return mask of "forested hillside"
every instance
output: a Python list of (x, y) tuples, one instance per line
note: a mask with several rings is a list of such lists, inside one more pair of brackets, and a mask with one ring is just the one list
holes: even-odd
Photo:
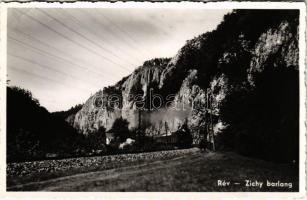
[[(258, 157), (270, 160), (285, 161), (297, 160), (298, 156), (299, 120), (299, 101), (298, 30), (299, 10), (236, 10), (225, 16), (223, 21), (215, 30), (203, 34), (188, 41), (172, 59), (152, 59), (113, 86), (101, 90), (89, 98), (80, 111), (75, 114), (72, 125), (85, 134), (98, 129), (103, 126), (108, 130), (116, 119), (123, 118), (128, 120), (130, 130), (139, 126), (139, 120), (138, 101), (130, 96), (140, 95), (145, 102), (142, 114), (142, 122), (143, 128), (147, 135), (153, 135), (175, 131), (186, 121), (193, 135), (193, 141), (196, 145), (213, 131), (217, 146), (221, 149), (233, 149), (245, 155)], [(149, 106), (150, 92), (161, 95), (165, 99), (172, 96), (170, 103), (165, 101), (157, 110)], [(108, 97), (115, 94), (120, 95), (121, 101), (117, 104), (109, 104)], [(174, 106), (179, 106), (187, 108), (174, 111)], [(97, 98), (102, 107), (97, 105)], [(212, 143), (212, 137), (207, 140)]]
[(79, 133), (64, 120), (58, 117), (51, 115), (44, 107), (40, 106), (39, 101), (32, 96), (31, 92), (17, 87), (7, 87), (7, 161), (20, 161), (38, 159), (42, 159), (46, 157), (46, 154), (54, 154), (63, 156), (71, 154), (77, 147), (79, 138), (82, 137)]

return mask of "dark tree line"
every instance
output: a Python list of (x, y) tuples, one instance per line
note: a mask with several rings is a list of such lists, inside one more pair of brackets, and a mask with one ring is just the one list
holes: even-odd
[(52, 114), (55, 116), (63, 119), (66, 120), (69, 116), (74, 115), (83, 107), (83, 104), (78, 104), (74, 106), (73, 106), (69, 109), (67, 111), (63, 111), (53, 112)]
[(228, 96), (226, 101), (221, 108), (222, 117), (230, 126), (222, 136), (224, 144), (245, 155), (277, 161), (286, 162), (298, 161), (299, 151), (299, 84), (298, 71), (292, 68), (272, 68), (266, 70), (256, 78), (256, 88), (250, 88), (238, 89)]
[(25, 90), (18, 87), (7, 87), (7, 157), (8, 161), (18, 161), (44, 158), (46, 153), (55, 153), (64, 155), (72, 152), (77, 144), (76, 144), (79, 133), (65, 121), (58, 117), (51, 115), (44, 107), (40, 106), (38, 100), (33, 97), (30, 91)]
[[(7, 161), (10, 162), (48, 159), (48, 155), (55, 155), (51, 157), (57, 158), (81, 156), (100, 155), (112, 153), (119, 153), (118, 148), (120, 144), (125, 142), (127, 138), (131, 138), (137, 141), (139, 145), (135, 146), (131, 149), (126, 149), (123, 151), (132, 151), (137, 152), (151, 150), (156, 148), (153, 144), (152, 140), (144, 135), (140, 138), (135, 130), (129, 130), (129, 124), (127, 120), (122, 118), (116, 119), (108, 132), (113, 134), (114, 138), (109, 146), (106, 145), (106, 129), (102, 127), (85, 135), (80, 133), (65, 121), (64, 115), (68, 113), (72, 113), (80, 109), (79, 105), (70, 109), (67, 113), (61, 112), (54, 114), (49, 113), (44, 107), (40, 106), (39, 101), (33, 97), (30, 91), (17, 87), (7, 87)], [(182, 140), (186, 140), (186, 134), (181, 134)], [(182, 147), (185, 144), (180, 143)]]

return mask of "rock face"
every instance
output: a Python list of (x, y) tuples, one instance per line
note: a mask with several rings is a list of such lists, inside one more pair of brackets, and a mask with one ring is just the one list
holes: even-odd
[(154, 87), (160, 83), (161, 74), (166, 67), (170, 59), (153, 59), (144, 63), (144, 65), (135, 70), (132, 74), (124, 78), (115, 85), (105, 88), (101, 91), (98, 92), (89, 98), (80, 111), (75, 115), (74, 126), (86, 134), (89, 131), (97, 130), (100, 126), (104, 126), (107, 130), (110, 129), (115, 119), (122, 117), (129, 121), (129, 127), (133, 128), (137, 126), (138, 116), (137, 104), (140, 100), (149, 96), (150, 88)]
[[(96, 130), (103, 125), (108, 131), (116, 118), (122, 117), (128, 120), (131, 129), (139, 127), (139, 116), (141, 115), (141, 124), (145, 127), (147, 135), (163, 134), (177, 130), (180, 125), (186, 121), (193, 133), (194, 143), (198, 143), (201, 136), (202, 130), (206, 132), (206, 127), (209, 122), (213, 125), (214, 134), (222, 132), (226, 127), (233, 126), (221, 116), (221, 108), (225, 103), (230, 95), (237, 91), (252, 91), (258, 87), (257, 78), (267, 70), (277, 68), (298, 71), (298, 11), (256, 10), (239, 10), (225, 16), (223, 21), (214, 31), (203, 34), (187, 42), (172, 59), (155, 59), (147, 61), (130, 75), (124, 78), (116, 84), (100, 91), (90, 97), (79, 112), (74, 117), (73, 126), (85, 133)], [(140, 104), (145, 108), (140, 114), (137, 109)], [(164, 100), (161, 102), (157, 96)], [(140, 103), (141, 98), (145, 103)], [(116, 99), (120, 101), (110, 101)], [(161, 107), (156, 109), (157, 105)]]

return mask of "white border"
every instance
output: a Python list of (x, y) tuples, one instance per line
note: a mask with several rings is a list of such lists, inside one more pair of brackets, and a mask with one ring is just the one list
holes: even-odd
[[(6, 180), (6, 172), (5, 174), (6, 168), (6, 86), (7, 76), (6, 78), (7, 70), (6, 63), (7, 55), (6, 57), (7, 51), (6, 53), (7, 41), (6, 33), (7, 21), (7, 9), (1, 6), (0, 4), (0, 153), (1, 151), (0, 158), (0, 180)], [(3, 191), (2, 187), (4, 186), (6, 189), (6, 182), (1, 181), (0, 188), (1, 186), (1, 192)]]
[[(0, 53), (1, 89), (0, 126), (1, 130), (0, 141), (0, 193), (0, 197), (15, 198), (42, 198), (40, 197), (57, 198), (63, 197), (70, 198), (89, 198), (124, 199), (130, 198), (177, 199), (188, 199), (186, 198), (201, 199), (207, 198), (214, 199), (235, 199), (242, 198), (246, 199), (255, 198), (260, 199), (267, 198), (277, 198), (306, 199), (306, 179), (305, 168), (306, 154), (305, 119), (306, 109), (305, 105), (306, 101), (306, 86), (304, 82), (305, 78), (305, 54), (306, 46), (305, 42), (306, 18), (306, 10), (304, 2), (216, 2), (205, 3), (199, 2), (163, 2), (159, 3), (145, 2), (118, 2), (114, 3), (106, 2), (98, 2), (94, 3), (88, 2), (66, 3), (38, 3), (32, 2), (30, 3), (0, 3), (0, 40)], [(158, 8), (169, 8), (176, 9), (180, 8), (187, 9), (273, 9), (300, 9), (299, 46), (299, 50), (300, 90), (300, 170), (299, 174), (300, 182), (300, 192), (258, 192), (254, 193), (250, 192), (193, 192), (167, 193), (159, 192), (155, 193), (143, 192), (135, 193), (129, 192), (119, 193), (101, 192), (97, 193), (73, 192), (66, 193), (60, 192), (6, 192), (6, 128), (6, 104), (5, 100), (6, 94), (6, 65), (6, 20), (7, 8), (13, 8), (11, 7), (30, 8), (28, 7), (69, 8)]]

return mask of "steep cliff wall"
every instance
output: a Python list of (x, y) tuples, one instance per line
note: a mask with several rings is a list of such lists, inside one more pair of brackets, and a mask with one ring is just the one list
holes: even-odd
[[(85, 133), (95, 130), (102, 126), (109, 129), (116, 118), (122, 117), (128, 120), (131, 128), (138, 126), (139, 113), (136, 108), (139, 100), (144, 99), (142, 115), (143, 120), (142, 124), (146, 124), (146, 134), (163, 134), (168, 131), (173, 132), (186, 120), (193, 133), (195, 143), (197, 143), (202, 132), (208, 123), (208, 113), (211, 116), (215, 134), (226, 132), (237, 125), (240, 119), (232, 120), (227, 115), (232, 95), (246, 91), (250, 97), (263, 86), (263, 77), (281, 80), (290, 79), (286, 72), (297, 74), (298, 70), (298, 11), (292, 10), (239, 10), (225, 16), (223, 21), (214, 31), (203, 34), (187, 42), (172, 59), (155, 59), (147, 61), (130, 75), (124, 78), (115, 85), (104, 89), (91, 96), (83, 107), (75, 116), (73, 125)], [(163, 101), (159, 109), (152, 108), (150, 101), (154, 97), (150, 94), (160, 95)], [(112, 95), (120, 98), (119, 103), (113, 103), (108, 100)], [(266, 81), (267, 87), (274, 90), (279, 87)], [(292, 108), (296, 109), (297, 105), (293, 103)], [(241, 112), (240, 107), (232, 106)], [(160, 101), (156, 101), (155, 105), (160, 105)], [(283, 123), (281, 118), (277, 123)]]
[(137, 127), (138, 113), (136, 107), (137, 102), (149, 95), (149, 89), (159, 84), (162, 71), (165, 69), (170, 59), (152, 59), (154, 60), (147, 61), (130, 75), (124, 78), (115, 85), (105, 88), (101, 91), (98, 92), (89, 98), (80, 111), (75, 115), (74, 126), (85, 133), (96, 130), (101, 126), (104, 126), (107, 130), (110, 129), (115, 119), (121, 117), (128, 119), (130, 128)]

